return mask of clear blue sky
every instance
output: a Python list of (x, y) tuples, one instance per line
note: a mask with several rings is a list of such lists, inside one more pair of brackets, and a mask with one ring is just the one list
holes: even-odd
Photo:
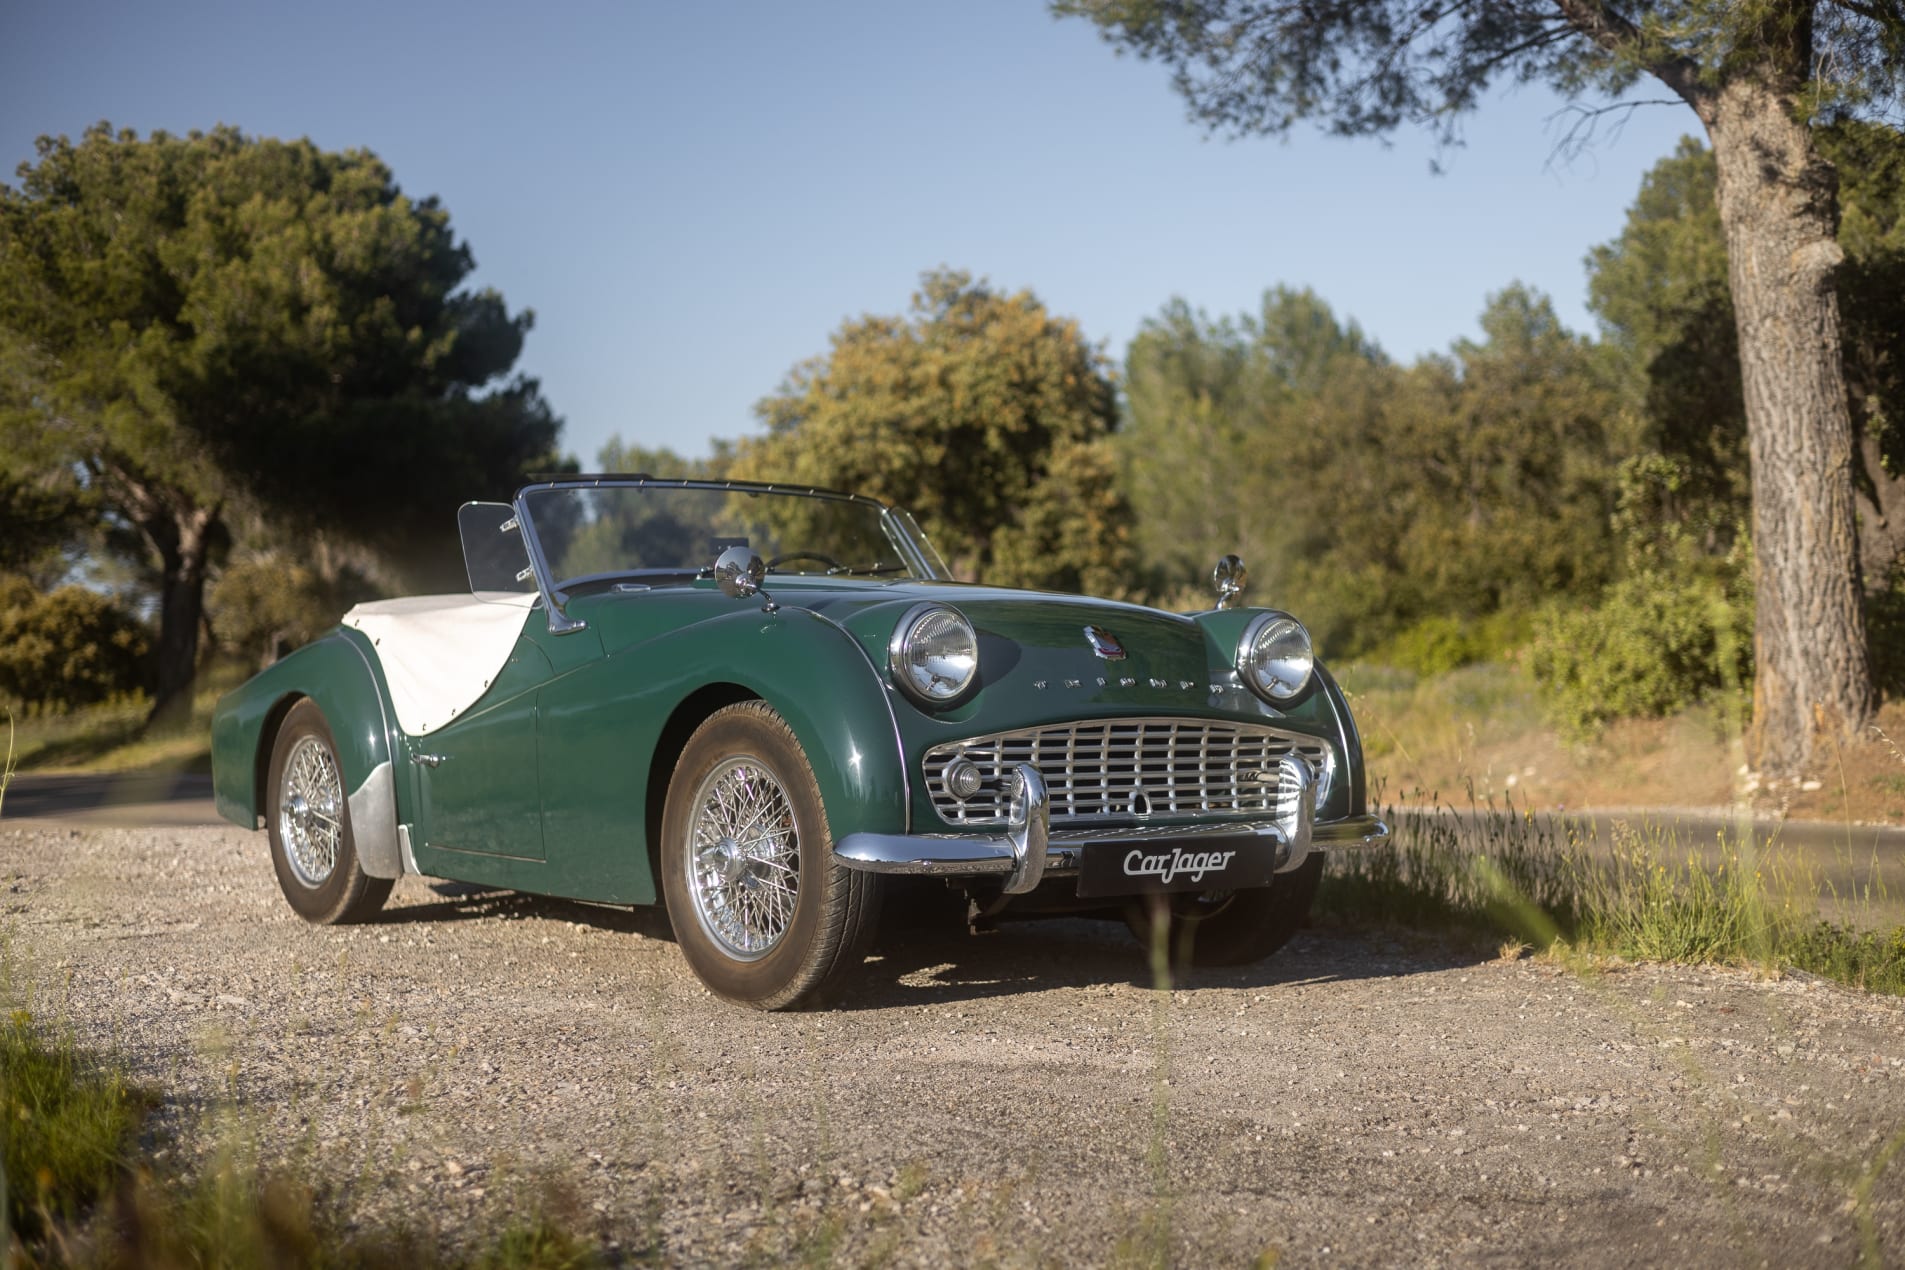
[(1310, 286), (1404, 361), (1472, 334), (1486, 295), (1517, 279), (1550, 293), (1568, 325), (1590, 330), (1582, 256), (1617, 232), (1643, 172), (1698, 124), (1686, 108), (1648, 107), (1584, 159), (1553, 163), (1559, 102), (1536, 88), (1499, 94), (1469, 121), (1468, 145), (1431, 176), (1429, 141), (1408, 131), (1385, 143), (1300, 133), (1287, 142), (1207, 140), (1155, 66), (1116, 56), (1085, 22), (1052, 20), (1039, 0), (723, 5), (328, 0), (324, 5), (96, 0), (6, 0), (0, 12), (0, 160), (8, 179), (40, 133), (76, 135), (92, 122), (179, 132), (218, 125), (378, 152), (411, 195), (439, 195), (480, 264), (476, 279), (538, 315), (523, 361), (567, 423), (563, 444), (588, 462), (607, 437), (704, 454), (708, 438), (755, 431), (751, 406), (850, 315), (902, 312), (921, 271), (944, 263), (1033, 291), (1121, 360), (1130, 337), (1174, 295), (1216, 314), (1254, 309), (1267, 286)]

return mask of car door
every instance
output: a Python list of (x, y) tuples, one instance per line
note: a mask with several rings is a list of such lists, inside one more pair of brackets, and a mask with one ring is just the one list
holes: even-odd
[(494, 682), (465, 714), (427, 735), (410, 738), (411, 762), (419, 766), (421, 802), (418, 841), (412, 845), (423, 871), (456, 877), (469, 871), (457, 867), (456, 856), (473, 854), (536, 862), (545, 859), (538, 780), (537, 691), (553, 674), (549, 660), (530, 638), (520, 638)]

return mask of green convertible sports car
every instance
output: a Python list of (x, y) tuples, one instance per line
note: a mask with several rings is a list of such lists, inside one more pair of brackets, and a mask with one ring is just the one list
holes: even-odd
[(1388, 830), (1367, 811), (1362, 747), (1343, 696), (1292, 616), (1238, 605), (1244, 570), (1233, 556), (1218, 565), (1219, 607), (1186, 616), (1110, 601), (958, 583), (908, 514), (863, 497), (769, 484), (580, 475), (526, 486), (511, 504), (468, 503), (458, 512), (470, 593), (373, 602), (220, 700), (212, 731), (218, 810), (244, 827), (265, 826), (282, 891), (298, 914), (320, 924), (368, 919), (406, 873), (619, 905), (664, 904), (686, 960), (715, 993), (764, 1009), (799, 1004), (860, 961), (894, 875), (933, 877), (965, 894), (975, 919), (1025, 913), (1122, 915), (1142, 936), (1168, 921), (1200, 963), (1251, 962), (1282, 947), (1305, 917), (1326, 850), (1377, 843)]

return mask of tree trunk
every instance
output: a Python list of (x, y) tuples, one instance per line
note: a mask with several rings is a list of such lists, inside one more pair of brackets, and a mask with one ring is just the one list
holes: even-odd
[(190, 689), (195, 676), (211, 530), (218, 514), (215, 508), (191, 508), (146, 529), (146, 536), (158, 550), (162, 565), (160, 593), (160, 627), (156, 650), (156, 688), (149, 723), (190, 713)]
[(1854, 499), (1854, 436), (1845, 396), (1834, 273), (1843, 256), (1835, 238), (1837, 214), (1836, 176), (1794, 111), (1792, 96), (1747, 75), (1717, 90), (1705, 115), (1717, 162), (1719, 207), (1726, 237), (1750, 446), (1756, 596), (1754, 708), (1748, 755), (1767, 774), (1789, 779), (1808, 768), (1821, 735), (1857, 733), (1871, 721), (1874, 705), (1864, 634)]

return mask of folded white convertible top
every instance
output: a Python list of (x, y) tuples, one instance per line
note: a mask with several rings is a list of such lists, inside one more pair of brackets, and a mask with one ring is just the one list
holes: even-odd
[(536, 594), (497, 593), (418, 596), (362, 603), (349, 610), (342, 621), (368, 635), (381, 663), (400, 727), (408, 734), (421, 735), (443, 726), (481, 697), (505, 663), (523, 629)]

